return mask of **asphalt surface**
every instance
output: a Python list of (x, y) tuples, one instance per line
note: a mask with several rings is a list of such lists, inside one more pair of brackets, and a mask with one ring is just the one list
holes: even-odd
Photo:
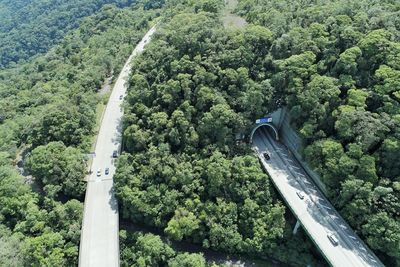
[[(363, 242), (354, 232), (315, 185), (312, 180), (301, 167), (297, 160), (290, 153), (286, 147), (271, 136), (267, 126), (258, 129), (255, 133), (253, 139), (253, 146), (257, 153), (263, 166), (269, 174), (273, 182), (281, 194), (292, 211), (299, 220), (303, 227), (328, 261), (333, 266), (343, 267), (352, 266), (384, 266), (376, 256)], [(338, 243), (335, 247), (327, 237), (331, 232), (338, 238)], [(266, 160), (261, 153), (268, 152), (270, 159)], [(305, 197), (301, 200), (297, 192), (300, 192)]]
[[(124, 66), (115, 84), (106, 108), (98, 135), (95, 150), (95, 156), (92, 163), (92, 173), (88, 179), (87, 189), (85, 198), (84, 209), (79, 256), (79, 266), (108, 267), (119, 266), (119, 241), (118, 234), (119, 228), (118, 205), (113, 190), (113, 176), (115, 172), (114, 160), (112, 154), (114, 150), (120, 151), (121, 141), (121, 121), (123, 113), (121, 105), (123, 101), (120, 97), (125, 95), (127, 87), (126, 80), (128, 79), (131, 67), (131, 59), (144, 50), (144, 46), (149, 42), (152, 35), (155, 31), (155, 27), (152, 27), (146, 34), (136, 47)], [(105, 176), (105, 168), (109, 167), (109, 174)], [(96, 175), (98, 169), (101, 169), (101, 176)]]

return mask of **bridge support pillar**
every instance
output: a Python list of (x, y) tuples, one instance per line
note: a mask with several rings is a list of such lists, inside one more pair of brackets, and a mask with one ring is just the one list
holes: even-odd
[(294, 227), (293, 231), (293, 235), (297, 234), (298, 228), (300, 227), (300, 223), (298, 219)]

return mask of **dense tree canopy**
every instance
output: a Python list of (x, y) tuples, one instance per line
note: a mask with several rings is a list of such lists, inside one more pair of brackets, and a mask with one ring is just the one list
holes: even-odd
[(31, 153), (25, 165), (26, 170), (34, 176), (39, 178), (45, 187), (44, 186), (45, 192), (47, 187), (49, 186), (53, 187), (52, 193), (56, 193), (61, 190), (65, 195), (82, 199), (85, 188), (85, 184), (82, 179), (86, 173), (85, 159), (79, 149), (72, 147), (67, 147), (60, 141), (58, 142), (52, 142), (44, 146), (36, 147)]
[[(104, 1), (80, 1), (76, 7), (81, 12), (62, 13), (55, 17), (51, 17), (64, 8), (78, 3), (61, 1), (33, 1), (37, 4), (22, 5), (32, 1), (0, 1), (0, 14), (7, 6), (20, 7), (14, 12), (17, 25), (12, 26), (15, 36), (11, 34), (4, 38), (0, 30), (0, 58), (5, 60), (2, 49), (6, 49), (2, 42), (9, 41), (16, 36), (23, 38), (37, 37), (43, 50), (34, 50), (25, 55), (17, 46), (15, 51), (23, 58), (31, 53), (50, 51), (25, 63), (21, 63), (0, 71), (0, 266), (77, 266), (83, 206), (82, 202), (86, 185), (83, 180), (87, 168), (84, 154), (89, 152), (96, 119), (96, 105), (103, 99), (96, 94), (106, 77), (118, 73), (134, 46), (149, 27), (149, 21), (157, 15), (155, 10), (144, 11), (141, 5), (122, 9), (115, 6), (107, 5), (94, 15), (78, 21), (76, 16), (83, 16), (97, 10), (101, 6), (92, 6), (91, 2), (104, 3)], [(52, 31), (61, 25), (65, 31), (55, 36), (48, 36), (40, 22), (41, 18), (53, 24), (47, 28)], [(22, 155), (24, 172), (33, 176), (21, 176), (13, 165), (17, 153)], [(12, 25), (14, 19), (9, 16), (0, 16), (0, 20), (8, 20)], [(37, 12), (46, 13), (48, 9), (50, 17), (38, 16)], [(50, 45), (57, 42), (61, 43), (50, 49)], [(31, 24), (24, 23), (25, 18), (17, 16), (24, 16)], [(36, 27), (37, 31), (31, 32), (30, 27)], [(68, 31), (79, 24), (76, 30)], [(1, 22), (1, 27), (8, 27)], [(9, 57), (13, 55), (5, 51)], [(36, 36), (38, 32), (44, 35)]]
[(58, 43), (69, 31), (78, 27), (82, 21), (82, 18), (89, 16), (95, 13), (107, 4), (114, 4), (120, 7), (128, 6), (136, 1), (130, 0), (84, 0), (86, 1), (74, 0), (65, 1), (55, 0), (48, 1), (40, 0), (14, 0), (16, 1), (0, 0), (0, 68), (4, 67), (22, 60), (26, 60), (35, 55), (47, 52), (53, 45)]
[(267, 57), (272, 57), (272, 67), (266, 71), (277, 97), (290, 109), (294, 125), (304, 140), (305, 156), (312, 166), (321, 176), (323, 182), (328, 186), (329, 196), (344, 216), (372, 249), (378, 253), (388, 266), (400, 265), (400, 210), (398, 204), (400, 196), (398, 185), (400, 178), (398, 159), (400, 136), (399, 118), (400, 114), (399, 82), (400, 64), (400, 33), (398, 25), (400, 6), (399, 1), (346, 1), (342, 0), (328, 1), (279, 1), (240, 0), (238, 10), (251, 23), (267, 27), (274, 38)]
[[(176, 0), (167, 7), (165, 22), (159, 26), (155, 38), (147, 47), (143, 54), (134, 60), (123, 120), (123, 134), (126, 153), (119, 157), (115, 183), (122, 216), (136, 223), (140, 223), (160, 229), (172, 240), (183, 240), (198, 243), (204, 247), (236, 254), (241, 253), (254, 256), (269, 255), (287, 262), (308, 264), (314, 260), (309, 252), (291, 247), (285, 241), (308, 243), (303, 236), (297, 239), (290, 238), (290, 224), (285, 221), (285, 208), (249, 148), (240, 144), (236, 144), (235, 135), (249, 129), (255, 116), (262, 115), (272, 99), (272, 88), (263, 71), (272, 63), (266, 58), (265, 44), (272, 44), (272, 33), (263, 26), (251, 26), (243, 31), (226, 31), (217, 17), (222, 1), (203, 1), (191, 4)], [(195, 258), (183, 260), (182, 255), (169, 263), (181, 262), (182, 266), (200, 260)], [(325, 77), (326, 87), (332, 87), (335, 82)]]
[[(269, 256), (288, 264), (305, 266), (320, 261), (309, 239), (302, 233), (293, 237), (290, 230), (295, 220), (283, 204), (249, 147), (235, 140), (235, 136), (249, 131), (254, 120), (282, 105), (288, 107), (295, 128), (304, 141), (303, 155), (328, 188), (328, 196), (346, 220), (388, 266), (400, 265), (400, 64), (399, 2), (394, 1), (324, 0), (318, 1), (240, 0), (236, 12), (250, 23), (242, 29), (224, 29), (220, 17), (224, 0), (181, 1), (146, 0), (134, 7), (118, 8), (131, 5), (133, 1), (56, 1), (0, 0), (0, 78), (0, 265), (64, 266), (77, 264), (84, 185), (81, 180), (85, 172), (84, 153), (88, 153), (95, 130), (96, 108), (101, 99), (97, 94), (106, 78), (119, 72), (123, 63), (158, 11), (164, 4), (163, 17), (153, 40), (144, 53), (135, 59), (124, 108), (123, 128), (124, 152), (118, 159), (115, 187), (122, 218), (158, 229), (169, 240), (192, 242), (211, 249), (254, 257)], [(209, 266), (202, 255), (176, 252), (168, 242), (155, 235), (120, 231), (122, 266)], [(24, 147), (30, 148), (24, 168), (35, 177), (30, 181), (18, 174), (12, 165), (16, 154)]]
[(130, 266), (147, 267), (161, 267), (165, 266), (174, 267), (217, 267), (220, 265), (214, 264), (207, 264), (202, 254), (196, 253), (183, 253), (175, 251), (171, 246), (171, 245), (162, 240), (159, 236), (152, 234), (144, 234), (140, 232), (131, 233), (125, 230), (120, 230), (120, 239), (122, 244), (121, 251), (121, 266), (126, 267)]

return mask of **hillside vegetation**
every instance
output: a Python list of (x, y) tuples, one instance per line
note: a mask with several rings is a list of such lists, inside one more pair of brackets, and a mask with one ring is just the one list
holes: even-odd
[(250, 23), (243, 31), (224, 29), (219, 20), (223, 1), (209, 0), (190, 2), (174, 0), (166, 10), (167, 18), (154, 41), (135, 63), (124, 117), (124, 141), (126, 154), (121, 157), (116, 178), (117, 195), (125, 218), (161, 229), (171, 238), (178, 240), (186, 239), (212, 249), (257, 256), (268, 255), (295, 265), (305, 265), (313, 261), (308, 241), (298, 246), (289, 233), (290, 215), (285, 216), (286, 209), (280, 201), (268, 179), (247, 147), (235, 143), (235, 134), (248, 132), (254, 120), (281, 105), (289, 107), (293, 120), (293, 126), (304, 139), (304, 155), (308, 162), (321, 176), (329, 191), (329, 197), (349, 223), (386, 264), (393, 266), (400, 264), (400, 166), (398, 162), (400, 150), (400, 80), (399, 5), (396, 1), (274, 1), (241, 0), (236, 11)]
[(134, 0), (70, 0), (66, 1), (62, 0), (0, 0), (0, 68), (4, 67), (22, 60), (26, 60), (35, 55), (47, 52), (53, 45), (58, 43), (69, 31), (78, 27), (82, 21), (83, 18), (93, 14), (99, 10), (105, 5), (111, 3), (120, 7), (128, 6), (135, 2)]
[(262, 115), (271, 99), (273, 89), (268, 81), (252, 79), (252, 72), (259, 59), (265, 57), (264, 47), (273, 41), (271, 32), (262, 26), (249, 26), (243, 31), (225, 30), (219, 17), (223, 1), (204, 1), (188, 4), (183, 1), (172, 1), (164, 12), (167, 16), (143, 54), (133, 61), (133, 71), (126, 101), (123, 134), (126, 153), (119, 157), (115, 183), (122, 216), (134, 222), (158, 228), (170, 238), (178, 241), (183, 240), (199, 243), (204, 247), (236, 254), (245, 254), (259, 257), (269, 255), (282, 261), (306, 265), (316, 260), (310, 252), (312, 245), (304, 235), (291, 236), (291, 215), (286, 214), (286, 208), (279, 199), (267, 176), (260, 167), (257, 159), (246, 145), (235, 143), (235, 134), (249, 130), (254, 118)]
[[(385, 260), (388, 266), (400, 265), (400, 141), (400, 3), (396, 1), (284, 1), (264, 1), (242, 0), (239, 4), (239, 13), (245, 16), (249, 22), (268, 28), (275, 40), (267, 50), (262, 75), (269, 79), (274, 89), (274, 98), (279, 99), (290, 108), (294, 124), (305, 141), (304, 157), (322, 177), (329, 190), (329, 196), (344, 217), (357, 231), (372, 249)], [(254, 74), (260, 76), (259, 72)]]
[[(200, 254), (175, 251), (169, 240), (197, 243), (204, 248), (254, 258), (272, 258), (292, 266), (327, 265), (305, 233), (291, 234), (295, 219), (283, 202), (248, 145), (234, 138), (250, 132), (255, 119), (282, 106), (288, 107), (294, 126), (304, 141), (302, 154), (327, 186), (329, 198), (342, 215), (387, 266), (400, 266), (400, 2), (395, 0), (372, 1), (364, 0), (240, 0), (234, 12), (247, 20), (241, 28), (223, 27), (224, 0), (144, 0), (137, 3), (127, 0), (46, 1), (42, 0), (0, 0), (0, 266), (77, 266), (85, 184), (82, 180), (87, 169), (85, 154), (90, 152), (95, 129), (96, 107), (103, 98), (97, 94), (106, 78), (118, 73), (135, 45), (156, 17), (163, 14), (156, 33), (143, 54), (135, 58), (124, 105), (123, 132), (123, 152), (116, 163), (115, 190), (125, 224), (133, 223), (155, 232), (163, 232), (165, 237), (122, 230), (120, 234), (121, 266), (213, 266)], [(15, 167), (16, 155), (28, 151), (24, 168), (32, 177), (20, 176)]]
[[(144, 11), (142, 6), (121, 9), (111, 5), (107, 5), (94, 15), (84, 19), (78, 28), (68, 33), (60, 43), (44, 55), (38, 57), (31, 61), (0, 71), (0, 266), (77, 266), (83, 206), (82, 202), (86, 186), (83, 180), (86, 170), (84, 153), (89, 153), (96, 114), (96, 105), (101, 99), (96, 94), (106, 77), (119, 72), (126, 59), (149, 26), (149, 21), (155, 17), (155, 10)], [(17, 152), (27, 146), (30, 151), (25, 164), (25, 171), (34, 176), (33, 180), (18, 173), (12, 164)]]

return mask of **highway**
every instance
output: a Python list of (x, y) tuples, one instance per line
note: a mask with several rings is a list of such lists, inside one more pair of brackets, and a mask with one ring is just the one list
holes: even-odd
[[(284, 199), (305, 230), (322, 253), (326, 259), (332, 266), (344, 267), (353, 266), (384, 266), (376, 256), (363, 242), (354, 232), (315, 185), (312, 180), (306, 173), (296, 159), (291, 154), (284, 145), (274, 139), (270, 134), (267, 126), (258, 129), (255, 133), (253, 139), (253, 147), (258, 155), (263, 166), (270, 176), (273, 182)], [(331, 232), (337, 237), (338, 243), (336, 246), (327, 238)], [(267, 161), (262, 154), (267, 151), (271, 158)], [(305, 197), (302, 199), (297, 195), (299, 194)]]
[[(86, 194), (85, 198), (84, 209), (79, 256), (79, 266), (85, 267), (87, 266), (106, 267), (119, 266), (119, 237), (118, 239), (119, 226), (118, 205), (113, 190), (113, 176), (115, 172), (114, 159), (112, 156), (114, 150), (120, 151), (121, 141), (121, 122), (123, 111), (121, 105), (123, 101), (120, 97), (126, 95), (126, 82), (129, 76), (132, 58), (144, 50), (144, 46), (148, 43), (155, 30), (154, 26), (146, 34), (136, 47), (128, 59), (116, 81), (106, 107), (97, 138), (94, 156), (91, 169), (93, 171), (88, 179)], [(105, 168), (109, 167), (109, 174), (105, 175)], [(101, 176), (96, 175), (98, 169), (101, 169)]]

